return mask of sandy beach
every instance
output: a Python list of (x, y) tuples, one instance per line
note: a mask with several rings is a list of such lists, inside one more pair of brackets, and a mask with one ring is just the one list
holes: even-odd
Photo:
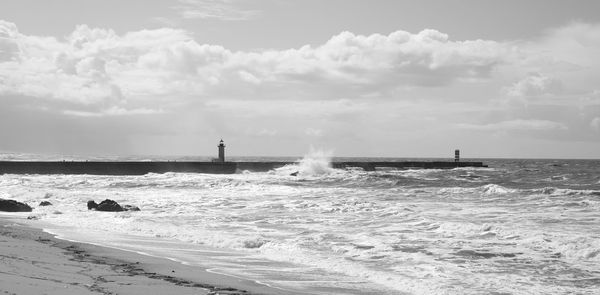
[(181, 294), (289, 294), (248, 281), (210, 273), (196, 267), (191, 267), (166, 259), (147, 256), (136, 253), (58, 239), (40, 229), (31, 227), (27, 223), (26, 216), (0, 215), (0, 293), (5, 294)]

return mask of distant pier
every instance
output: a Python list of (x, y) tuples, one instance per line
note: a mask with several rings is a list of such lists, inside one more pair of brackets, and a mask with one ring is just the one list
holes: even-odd
[[(241, 171), (264, 172), (289, 165), (296, 164), (296, 162), (267, 161), (257, 162), (229, 162), (225, 160), (225, 146), (222, 139), (218, 146), (218, 158), (210, 162), (174, 161), (0, 161), (0, 174), (78, 174), (101, 175), (143, 175), (149, 173), (164, 173), (168, 172), (191, 173), (231, 174)], [(413, 169), (449, 169), (463, 167), (488, 167), (481, 162), (465, 162), (459, 160), (459, 151), (456, 149), (454, 161), (404, 161), (400, 162), (390, 161), (353, 161), (332, 162), (331, 166), (338, 169), (361, 168), (366, 171), (374, 171), (378, 168)]]
[[(192, 173), (231, 174), (245, 170), (253, 172), (265, 172), (288, 165), (294, 164), (294, 162), (194, 162), (152, 161), (136, 162), (132, 161), (122, 162), (96, 161), (0, 161), (0, 174), (79, 174), (102, 175), (143, 175), (149, 173), (164, 173), (169, 172)], [(355, 168), (361, 168), (367, 171), (374, 171), (378, 168), (413, 169), (449, 169), (461, 167), (488, 167), (481, 162), (406, 161), (404, 162), (332, 162), (331, 166), (338, 169)]]
[(142, 161), (137, 162), (131, 161), (116, 162), (104, 161), (0, 161), (0, 174), (79, 174), (102, 175), (143, 175), (149, 173), (163, 173), (170, 172), (195, 173), (231, 174), (236, 172), (237, 167), (235, 163), (211, 162), (200, 162)]

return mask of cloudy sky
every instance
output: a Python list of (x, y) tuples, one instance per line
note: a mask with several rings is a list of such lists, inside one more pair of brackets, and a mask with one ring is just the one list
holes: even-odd
[(514, 0), (411, 1), (395, 0), (84, 0), (1, 0), (0, 5), (0, 151), (69, 154), (215, 155), (217, 140), (224, 138), (230, 155), (296, 156), (306, 153), (310, 146), (331, 151), (338, 156), (451, 157), (455, 148), (460, 148), (464, 157), (600, 158), (600, 1)]

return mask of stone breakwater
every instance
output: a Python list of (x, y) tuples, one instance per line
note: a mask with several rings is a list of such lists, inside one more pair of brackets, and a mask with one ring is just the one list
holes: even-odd
[(196, 162), (154, 161), (91, 161), (0, 161), (0, 174), (79, 174), (102, 175), (143, 175), (149, 173), (163, 173), (170, 172), (193, 173), (230, 174), (235, 173), (237, 168), (236, 164), (232, 162)]
[[(241, 171), (264, 172), (296, 163), (292, 162), (199, 162), (161, 161), (124, 161), (120, 162), (98, 161), (0, 161), (0, 174), (79, 174), (102, 175), (143, 175), (149, 173), (164, 173), (169, 172), (192, 173), (231, 174)], [(342, 169), (353, 167), (361, 168), (367, 171), (373, 171), (377, 168), (418, 169), (449, 169), (461, 167), (488, 167), (481, 162), (422, 161), (390, 162), (332, 162), (331, 167)]]

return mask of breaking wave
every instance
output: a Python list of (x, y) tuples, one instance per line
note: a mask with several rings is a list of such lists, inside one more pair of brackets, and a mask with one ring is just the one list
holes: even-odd
[(331, 164), (332, 153), (325, 151), (311, 148), (309, 153), (305, 155), (302, 159), (298, 160), (296, 164), (290, 165), (275, 169), (275, 173), (279, 175), (288, 175), (310, 177), (320, 176), (330, 174), (335, 172)]

